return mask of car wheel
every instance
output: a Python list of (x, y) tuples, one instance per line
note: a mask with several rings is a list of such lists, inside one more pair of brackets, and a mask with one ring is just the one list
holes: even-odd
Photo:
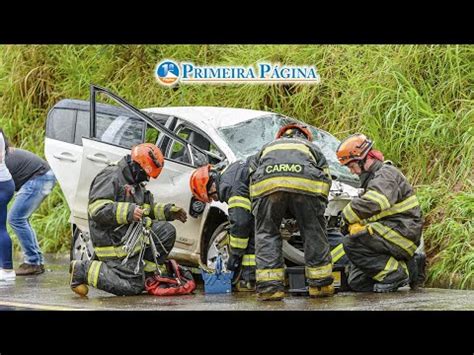
[[(210, 239), (207, 247), (206, 256), (206, 266), (212, 269), (215, 269), (217, 256), (221, 254), (224, 265), (228, 265), (227, 264), (229, 257), (229, 244), (227, 230), (229, 223), (225, 222), (218, 226), (212, 235)], [(240, 271), (234, 274), (233, 282), (236, 283), (240, 275)]]
[(95, 259), (95, 255), (91, 240), (87, 233), (83, 233), (77, 226), (74, 230), (70, 253), (70, 260), (82, 260), (86, 261)]

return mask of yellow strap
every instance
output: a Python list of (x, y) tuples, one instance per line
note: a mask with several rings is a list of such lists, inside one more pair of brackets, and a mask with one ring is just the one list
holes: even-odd
[(279, 143), (281, 144), (276, 144), (268, 147), (264, 149), (261, 155), (261, 159), (262, 158), (267, 154), (270, 152), (277, 150), (298, 150), (311, 157), (312, 160), (316, 160), (315, 159), (313, 155), (310, 151), (309, 147), (303, 144), (295, 143)]
[[(94, 250), (98, 258), (102, 260), (109, 258), (124, 258), (128, 253), (124, 250), (122, 246), (104, 246), (100, 247), (95, 247)], [(140, 243), (137, 243), (137, 246), (135, 246), (134, 250), (132, 255), (140, 251), (141, 247)]]
[(329, 184), (325, 182), (321, 181), (315, 181), (310, 179), (304, 178), (299, 178), (287, 176), (277, 176), (279, 177), (268, 178), (250, 186), (250, 194), (252, 198), (257, 197), (267, 192), (277, 188), (286, 188), (310, 192), (312, 193), (321, 194), (328, 197), (329, 189)]
[(379, 205), (382, 211), (387, 209), (390, 208), (390, 203), (386, 196), (376, 191), (372, 190), (368, 190), (362, 197), (362, 198), (366, 198), (375, 202)]
[(242, 261), (242, 265), (245, 266), (255, 266), (256, 264), (255, 258), (255, 254), (245, 254), (243, 257)]
[(285, 272), (283, 268), (279, 268), (275, 269), (257, 269), (256, 272), (256, 278), (257, 282), (272, 281), (284, 281), (285, 273)]
[(249, 211), (251, 211), (251, 204), (250, 199), (247, 198), (242, 196), (232, 196), (229, 200), (229, 209), (231, 208), (240, 207), (245, 209)]
[(102, 262), (98, 261), (92, 261), (91, 265), (89, 267), (87, 275), (87, 282), (88, 284), (94, 286), (92, 287), (97, 287), (97, 285), (99, 274), (100, 268), (102, 264)]
[(112, 203), (114, 203), (114, 201), (109, 199), (99, 199), (89, 204), (88, 209), (89, 214), (90, 216), (94, 216), (97, 211), (97, 210), (106, 205)]
[(338, 245), (331, 251), (332, 261), (334, 263), (335, 263), (345, 255), (345, 252), (343, 248), (343, 244), (342, 243)]
[(165, 211), (165, 204), (162, 204), (158, 203), (154, 205), (154, 211), (155, 219), (159, 220), (160, 221), (165, 221), (166, 219), (164, 209)]
[(230, 238), (230, 245), (232, 248), (245, 249), (247, 248), (249, 239), (247, 238), (243, 238), (234, 236), (231, 234), (229, 234)]
[(376, 281), (383, 281), (387, 275), (394, 271), (398, 270), (398, 261), (394, 258), (391, 256), (387, 262), (383, 270), (373, 277)]
[(398, 246), (407, 252), (411, 256), (413, 256), (417, 248), (417, 246), (410, 240), (406, 238), (394, 230), (378, 222), (374, 222), (369, 224), (373, 229), (376, 232), (383, 238), (392, 243)]
[(305, 269), (305, 274), (307, 278), (314, 279), (321, 279), (326, 278), (331, 276), (332, 272), (332, 265), (331, 263), (326, 265), (318, 267), (312, 267), (306, 266)]
[(394, 205), (390, 208), (363, 221), (365, 223), (370, 222), (374, 222), (385, 217), (400, 213), (406, 212), (407, 211), (420, 205), (416, 196), (417, 195), (412, 195), (406, 199)]
[(116, 214), (116, 219), (118, 224), (128, 224), (127, 217), (130, 204), (131, 203), (125, 202), (119, 202), (117, 203)]
[(349, 223), (349, 224), (353, 224), (359, 222), (360, 220), (360, 219), (356, 213), (354, 211), (351, 206), (351, 205), (350, 201), (345, 207), (342, 212), (343, 216)]

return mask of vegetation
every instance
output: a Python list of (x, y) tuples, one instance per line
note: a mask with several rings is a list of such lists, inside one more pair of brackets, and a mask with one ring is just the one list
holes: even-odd
[[(43, 155), (45, 118), (49, 108), (62, 98), (88, 99), (90, 82), (109, 88), (139, 107), (194, 105), (211, 105), (269, 110), (298, 118), (330, 132), (339, 138), (358, 131), (365, 133), (374, 139), (378, 148), (403, 171), (417, 189), (426, 219), (424, 234), (429, 258), (429, 284), (447, 287), (473, 288), (474, 264), (474, 202), (473, 179), (474, 133), (473, 81), (474, 77), (474, 46), (328, 46), (284, 45), (280, 46), (188, 45), (144, 46), (4, 46), (0, 47), (0, 124), (15, 145)], [(156, 83), (153, 73), (157, 62), (165, 58), (181, 61), (192, 61), (196, 64), (234, 64), (253, 65), (258, 61), (280, 62), (286, 64), (315, 64), (321, 76), (320, 85), (183, 85), (169, 90)], [(41, 244), (45, 251), (64, 251), (69, 248), (70, 234), (68, 223), (69, 210), (58, 186), (34, 216), (33, 223), (41, 237)]]

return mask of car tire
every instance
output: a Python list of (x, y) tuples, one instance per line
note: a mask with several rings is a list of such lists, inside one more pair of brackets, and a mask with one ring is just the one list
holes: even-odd
[[(226, 265), (229, 257), (229, 249), (228, 244), (224, 243), (222, 244), (223, 246), (219, 248), (218, 243), (224, 239), (227, 234), (227, 231), (229, 224), (227, 221), (220, 224), (215, 230), (211, 236), (207, 244), (206, 251), (206, 266), (212, 269), (216, 268), (215, 267), (215, 259), (220, 251), (221, 252), (224, 265)], [(234, 285), (238, 280), (240, 276), (240, 269), (238, 272), (234, 273), (233, 281)]]
[(70, 261), (76, 260), (80, 260), (84, 261), (93, 260), (97, 259), (90, 239), (87, 234), (85, 234), (77, 227), (73, 227), (74, 230), (72, 240), (70, 252)]

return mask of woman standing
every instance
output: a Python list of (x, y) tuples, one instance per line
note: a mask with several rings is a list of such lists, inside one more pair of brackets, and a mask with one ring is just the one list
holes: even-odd
[(12, 242), (6, 228), (7, 212), (7, 207), (9, 202), (12, 198), (15, 190), (15, 185), (11, 175), (5, 163), (5, 157), (8, 151), (8, 143), (3, 133), (3, 129), (0, 129), (0, 281), (11, 281), (15, 280), (16, 275), (13, 269), (12, 250)]

